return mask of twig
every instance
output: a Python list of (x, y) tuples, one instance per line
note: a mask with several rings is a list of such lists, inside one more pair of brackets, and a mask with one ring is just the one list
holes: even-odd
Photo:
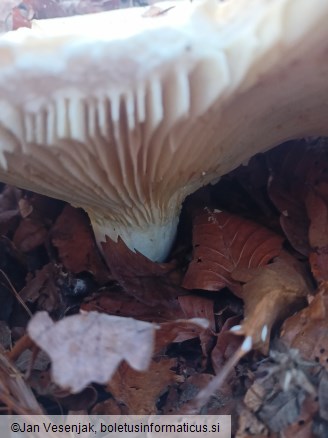
[(32, 315), (32, 314), (28, 307), (26, 305), (22, 298), (21, 298), (19, 294), (14, 287), (9, 278), (6, 274), (1, 268), (0, 271), (0, 272), (6, 280), (10, 287), (11, 292), (13, 293), (17, 300), (22, 306), (25, 310), (31, 319)]

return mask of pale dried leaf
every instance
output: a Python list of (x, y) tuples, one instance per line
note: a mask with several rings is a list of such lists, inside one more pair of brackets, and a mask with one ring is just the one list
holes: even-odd
[(303, 358), (315, 361), (321, 364), (328, 372), (328, 339), (327, 335), (328, 331), (328, 293), (325, 282), (319, 292), (312, 300), (309, 306), (289, 318), (285, 321), (281, 331), (281, 339), (291, 348), (298, 349)]
[(281, 321), (298, 306), (305, 301), (305, 297), (309, 291), (306, 279), (293, 258), (285, 255), (284, 257), (278, 258), (273, 263), (266, 266), (249, 270), (235, 272), (234, 276), (243, 282), (243, 274), (246, 283), (243, 287), (243, 291), (242, 298), (245, 304), (245, 315), (244, 320), (239, 328), (235, 327), (234, 333), (245, 336), (249, 341), (251, 348), (256, 348), (266, 353), (268, 349), (272, 327), (279, 321)]
[(54, 323), (46, 312), (39, 312), (31, 320), (28, 326), (28, 334), (38, 346), (48, 353), (52, 361), (52, 372), (54, 382), (65, 388), (70, 388), (72, 392), (79, 392), (91, 382), (103, 384), (108, 382), (122, 361), (126, 360), (133, 369), (140, 371), (146, 370), (149, 364), (153, 350), (154, 337), (156, 325), (132, 319), (91, 312), (67, 317), (58, 322)]

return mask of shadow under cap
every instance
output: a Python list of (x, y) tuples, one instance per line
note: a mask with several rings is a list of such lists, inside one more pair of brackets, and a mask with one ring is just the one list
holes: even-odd
[(36, 22), (31, 28), (5, 34), (0, 37), (0, 180), (69, 202), (86, 210), (90, 216), (98, 242), (104, 240), (105, 233), (115, 240), (119, 234), (128, 246), (157, 261), (165, 259), (173, 242), (182, 202), (187, 195), (233, 169), (256, 153), (266, 150), (289, 139), (315, 135), (328, 135), (328, 0), (231, 0), (223, 4), (210, 0), (203, 3), (180, 3), (163, 15), (145, 18), (145, 9), (139, 8)]

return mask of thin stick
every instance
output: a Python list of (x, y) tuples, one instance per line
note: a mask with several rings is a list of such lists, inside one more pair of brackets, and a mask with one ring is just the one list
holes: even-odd
[(10, 287), (11, 292), (13, 293), (15, 297), (25, 310), (31, 319), (32, 315), (32, 314), (16, 290), (8, 277), (5, 272), (1, 269), (0, 268), (0, 272), (6, 280)]

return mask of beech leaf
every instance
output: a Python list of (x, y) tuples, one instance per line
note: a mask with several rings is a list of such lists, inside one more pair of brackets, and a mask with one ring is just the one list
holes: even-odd
[(139, 415), (149, 415), (157, 413), (156, 404), (160, 395), (164, 393), (169, 385), (174, 383), (178, 378), (175, 372), (171, 370), (176, 364), (176, 359), (167, 358), (163, 358), (158, 362), (152, 361), (147, 372), (137, 372), (129, 367), (124, 363), (120, 366), (108, 385), (108, 389), (116, 400), (126, 405), (129, 410), (128, 414)]
[(52, 361), (52, 374), (54, 382), (65, 388), (70, 388), (73, 393), (79, 392), (92, 382), (103, 384), (108, 382), (122, 361), (126, 360), (133, 369), (143, 371), (148, 368), (152, 355), (156, 325), (130, 318), (126, 318), (91, 312), (70, 316), (54, 323), (46, 312), (38, 312), (30, 321), (28, 327), (28, 333), (32, 340), (49, 355)]
[(291, 348), (298, 349), (301, 355), (304, 359), (316, 361), (322, 365), (328, 372), (328, 294), (327, 285), (325, 282), (322, 286), (320, 291), (312, 300), (309, 306), (287, 319), (284, 323), (281, 332), (281, 340)]
[(190, 289), (202, 289), (216, 291), (228, 287), (238, 295), (242, 291), (239, 283), (233, 280), (231, 273), (238, 268), (254, 268), (264, 265), (281, 252), (283, 238), (264, 227), (256, 223), (229, 213), (217, 211), (211, 212), (205, 211), (195, 218), (193, 229), (193, 259), (189, 266), (183, 282), (183, 287)]
[(244, 319), (241, 324), (231, 328), (235, 334), (246, 336), (241, 348), (245, 351), (253, 348), (258, 349), (266, 354), (268, 351), (271, 330), (275, 323), (284, 319), (292, 311), (305, 301), (305, 297), (309, 291), (308, 286), (302, 271), (292, 257), (284, 254), (284, 257), (279, 257), (272, 263), (264, 267), (255, 268), (250, 270), (244, 270), (236, 271), (234, 277), (247, 282), (243, 285), (242, 298), (245, 304)]
[(117, 243), (111, 239), (106, 236), (106, 242), (102, 242), (103, 253), (106, 262), (111, 272), (112, 276), (123, 288), (128, 293), (147, 305), (153, 307), (164, 304), (172, 309), (174, 308), (178, 311), (181, 311), (180, 306), (176, 299), (177, 296), (186, 292), (181, 288), (175, 284), (170, 275), (176, 268), (175, 263), (155, 263), (140, 253), (131, 251), (119, 237)]

